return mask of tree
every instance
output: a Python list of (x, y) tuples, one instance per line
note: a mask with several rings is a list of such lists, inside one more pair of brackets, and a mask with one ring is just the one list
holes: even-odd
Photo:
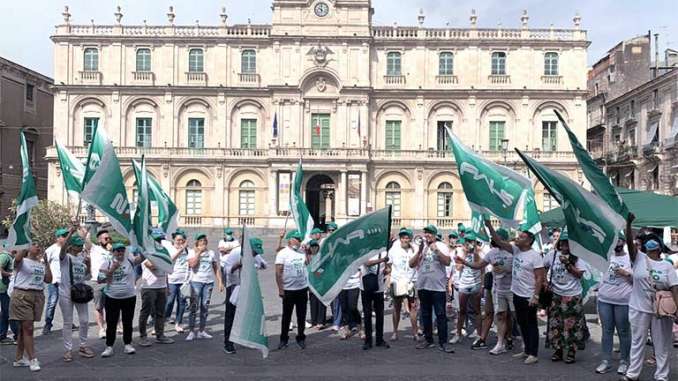
[[(65, 206), (48, 200), (40, 200), (36, 206), (31, 211), (31, 237), (33, 241), (38, 243), (44, 248), (48, 247), (54, 242), (55, 238), (54, 234), (56, 229), (70, 226), (72, 218), (70, 214), (70, 210)], [(14, 199), (9, 209), (10, 213), (6, 217), (1, 223), (7, 230), (13, 223), (16, 213), (16, 204)]]

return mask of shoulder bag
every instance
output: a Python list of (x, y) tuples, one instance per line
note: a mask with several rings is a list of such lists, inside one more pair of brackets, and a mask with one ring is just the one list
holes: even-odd
[(87, 303), (91, 301), (94, 297), (93, 288), (87, 284), (81, 283), (74, 283), (71, 258), (67, 255), (69, 267), (69, 273), (71, 285), (70, 296), (71, 294), (71, 300), (75, 303)]

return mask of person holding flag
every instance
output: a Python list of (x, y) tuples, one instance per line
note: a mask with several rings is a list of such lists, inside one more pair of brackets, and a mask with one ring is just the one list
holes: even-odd
[(65, 228), (58, 228), (55, 232), (55, 242), (45, 250), (46, 256), (53, 276), (52, 281), (47, 287), (47, 299), (45, 315), (45, 324), (43, 328), (42, 335), (49, 335), (52, 329), (53, 321), (59, 299), (59, 283), (61, 282), (60, 259), (60, 254), (67, 241), (69, 230)]
[(278, 293), (282, 301), (282, 316), (280, 342), (278, 346), (278, 350), (282, 350), (288, 347), (289, 331), (293, 310), (296, 310), (297, 324), (297, 332), (296, 341), (298, 345), (302, 350), (306, 348), (305, 339), (305, 322), (308, 299), (308, 273), (305, 268), (309, 263), (309, 257), (301, 252), (301, 246), (302, 236), (299, 231), (293, 230), (286, 234), (287, 246), (278, 252), (275, 259), (276, 277), (276, 281), (278, 288)]

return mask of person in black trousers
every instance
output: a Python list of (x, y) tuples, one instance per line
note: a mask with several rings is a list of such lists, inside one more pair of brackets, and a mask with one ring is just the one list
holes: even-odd
[[(322, 329), (326, 328), (326, 307), (309, 289), (309, 296), (311, 315), (311, 328), (315, 328)], [(309, 243), (307, 247), (307, 254), (311, 260), (318, 252), (320, 247), (319, 245), (319, 241), (312, 239)]]
[(284, 237), (288, 240), (288, 245), (277, 253), (275, 261), (276, 271), (276, 281), (278, 288), (279, 295), (282, 299), (282, 319), (280, 341), (278, 350), (284, 349), (288, 346), (289, 330), (293, 310), (296, 309), (297, 325), (297, 333), (296, 340), (298, 345), (301, 349), (305, 349), (305, 321), (308, 299), (308, 278), (306, 268), (309, 261), (307, 255), (300, 252), (300, 246), (302, 239), (301, 233), (297, 231), (291, 231)]
[(377, 347), (390, 348), (389, 344), (384, 340), (383, 332), (384, 318), (384, 271), (389, 258), (385, 252), (371, 258), (365, 265), (361, 266), (361, 296), (363, 308), (363, 316), (365, 335), (363, 350), (367, 350), (371, 349), (373, 345), (372, 334), (372, 313), (374, 312), (376, 319), (376, 330), (375, 335)]

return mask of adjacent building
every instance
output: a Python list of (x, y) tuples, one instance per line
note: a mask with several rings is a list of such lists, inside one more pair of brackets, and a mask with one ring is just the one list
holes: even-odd
[[(491, 159), (525, 171), (513, 148), (518, 147), (581, 182), (581, 176), (567, 139), (552, 110), (559, 110), (583, 141), (586, 131), (587, 36), (577, 15), (572, 29), (529, 29), (529, 15), (522, 14), (520, 28), (478, 28), (476, 12), (471, 13), (469, 28), (428, 28), (422, 11), (415, 26), (374, 26), (371, 0), (274, 0), (271, 25), (229, 24), (225, 9), (219, 25), (175, 25), (175, 11), (170, 7), (165, 25), (124, 25), (122, 9), (115, 12), (113, 25), (73, 25), (67, 8), (53, 36), (56, 95), (54, 102), (55, 138), (83, 158), (94, 128), (105, 128), (116, 144), (130, 198), (134, 200), (132, 162), (144, 153), (150, 171), (176, 201), (181, 211), (181, 225), (210, 227), (245, 223), (262, 227), (283, 226), (288, 211), (293, 171), (301, 158), (304, 164), (303, 190), (312, 215), (320, 223), (335, 220), (341, 223), (372, 210), (393, 204), (394, 224), (420, 227), (430, 222), (448, 228), (471, 217), (445, 137), (445, 127), (451, 128), (466, 144)], [(50, 199), (67, 202), (54, 149), (48, 151)], [(536, 198), (544, 210), (556, 205), (538, 184)]]
[[(53, 112), (52, 79), (4, 58), (0, 57), (0, 221), (5, 219), (13, 200), (17, 198), (20, 192), (22, 175), (22, 165), (20, 155), (20, 130), (24, 130), (28, 148), (28, 154), (36, 185), (39, 199), (47, 199), (48, 167), (45, 159), (46, 147), (52, 146)], [(6, 234), (4, 227), (0, 227), (0, 237)]]

